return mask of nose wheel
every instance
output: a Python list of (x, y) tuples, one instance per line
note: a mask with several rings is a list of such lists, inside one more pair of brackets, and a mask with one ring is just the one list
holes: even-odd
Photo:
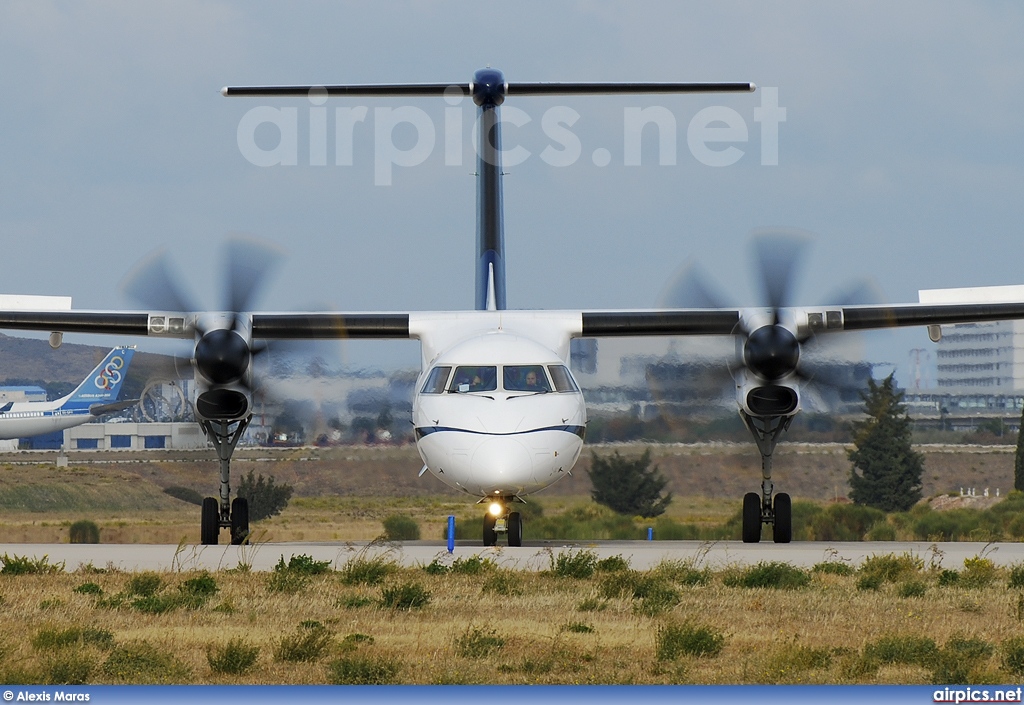
[(487, 511), (484, 516), (482, 537), (484, 546), (493, 546), (497, 545), (499, 534), (506, 534), (509, 547), (522, 547), (523, 521), (521, 514), (515, 511), (509, 511), (508, 505), (517, 498), (502, 498), (493, 500), (487, 499), (481, 501), (491, 501)]

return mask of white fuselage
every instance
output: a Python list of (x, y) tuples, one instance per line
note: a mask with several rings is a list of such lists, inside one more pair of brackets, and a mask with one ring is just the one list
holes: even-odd
[[(505, 313), (505, 327), (489, 326), (435, 354), (428, 330), (423, 332), (425, 367), (417, 382), (412, 419), (417, 434), (417, 447), (426, 468), (449, 486), (478, 497), (517, 497), (541, 490), (569, 473), (581, 453), (587, 417), (583, 397), (568, 370), (568, 337), (559, 321), (554, 327), (556, 332), (548, 346), (523, 333), (508, 330), (509, 314)], [(481, 323), (499, 314), (480, 312)], [(565, 346), (558, 339), (564, 335)]]
[(29, 437), (66, 429), (83, 423), (94, 418), (87, 407), (73, 409), (69, 408), (61, 408), (62, 400), (48, 402), (21, 402), (13, 404), (10, 409), (0, 414), (0, 439), (13, 439)]

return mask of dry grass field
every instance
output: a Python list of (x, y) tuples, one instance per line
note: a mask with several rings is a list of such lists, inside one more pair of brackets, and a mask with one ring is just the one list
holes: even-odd
[(80, 569), (76, 572), (36, 573), (0, 574), (0, 677), (5, 683), (234, 683), (257, 684), (360, 683), (600, 684), (739, 683), (1010, 683), (1024, 675), (1024, 569), (999, 570), (981, 558), (952, 577), (904, 556), (883, 556), (852, 575), (834, 565), (806, 572), (779, 564), (710, 572), (696, 563), (668, 562), (643, 573), (581, 550), (539, 573), (512, 571), (476, 558), (419, 568), (399, 568), (384, 555), (367, 559), (358, 553), (338, 570), (297, 559), (268, 574), (239, 570), (130, 574)]

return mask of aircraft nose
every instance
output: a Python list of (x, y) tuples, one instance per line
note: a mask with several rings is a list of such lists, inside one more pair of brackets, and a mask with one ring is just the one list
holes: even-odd
[(472, 458), (472, 474), (478, 482), (494, 485), (490, 490), (513, 491), (531, 481), (533, 472), (531, 452), (518, 440), (510, 437), (492, 437), (480, 444)]

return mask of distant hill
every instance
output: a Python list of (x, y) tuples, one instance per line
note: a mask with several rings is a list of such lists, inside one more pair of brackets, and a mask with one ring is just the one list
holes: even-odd
[[(124, 343), (133, 344), (132, 340), (112, 337), (110, 346), (99, 346), (65, 343), (54, 351), (45, 339), (21, 338), (0, 334), (0, 386), (14, 384), (37, 384), (48, 390), (51, 399), (71, 390), (97, 365), (114, 345)], [(129, 371), (124, 393), (127, 398), (138, 397), (147, 382), (154, 377), (167, 378), (166, 370), (171, 369), (172, 357), (149, 353), (136, 353)]]

